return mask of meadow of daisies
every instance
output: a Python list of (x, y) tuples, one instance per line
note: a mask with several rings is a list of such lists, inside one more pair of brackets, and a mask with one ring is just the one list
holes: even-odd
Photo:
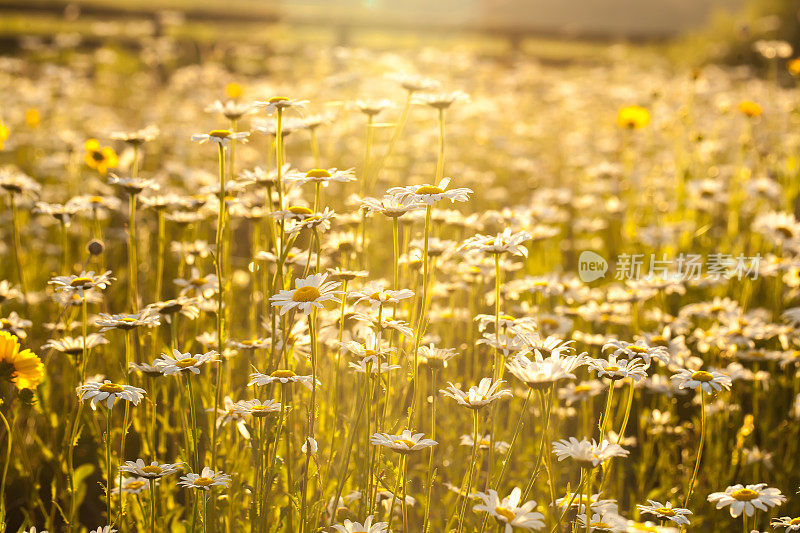
[(800, 71), (785, 43), (761, 43), (759, 49), (783, 83), (742, 68), (707, 67), (689, 70), (613, 47), (603, 61), (544, 66), (523, 53), (499, 54), (464, 46), (395, 52), (314, 44), (265, 48), (241, 43), (208, 48), (189, 59), (168, 37), (131, 50), (108, 42), (86, 49), (67, 39), (28, 43), (18, 54), (0, 58), (0, 190), (2, 194), (0, 258), (0, 531), (341, 532), (659, 532), (800, 531), (800, 221), (800, 90), (788, 80)]

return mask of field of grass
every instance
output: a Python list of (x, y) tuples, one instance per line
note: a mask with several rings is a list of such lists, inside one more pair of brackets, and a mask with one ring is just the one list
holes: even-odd
[[(140, 11), (112, 21), (90, 7), (129, 9), (131, 4), (82, 0), (84, 15), (64, 17), (18, 5), (0, 17), (0, 92), (0, 315), (0, 532), (158, 531), (283, 533), (708, 532), (798, 530), (800, 470), (800, 89), (742, 68), (687, 68), (664, 58), (664, 46), (529, 36), (517, 42), (501, 35), (360, 28), (343, 37), (341, 30), (256, 20), (271, 10), (232, 0), (225, 13), (252, 19), (165, 18), (160, 27)], [(800, 75), (800, 62), (772, 59), (770, 72)], [(765, 57), (784, 46), (762, 42)]]

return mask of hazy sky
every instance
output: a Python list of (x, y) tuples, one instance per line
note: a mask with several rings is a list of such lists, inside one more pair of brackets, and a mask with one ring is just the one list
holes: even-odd
[(700, 26), (714, 9), (741, 7), (745, 0), (296, 0), (281, 0), (289, 11), (303, 12), (309, 9), (320, 9), (343, 13), (354, 10), (361, 13), (406, 23), (416, 20), (423, 23), (443, 20), (450, 24), (491, 24), (549, 29), (572, 29), (591, 32), (596, 31), (629, 33), (644, 32), (671, 32)]

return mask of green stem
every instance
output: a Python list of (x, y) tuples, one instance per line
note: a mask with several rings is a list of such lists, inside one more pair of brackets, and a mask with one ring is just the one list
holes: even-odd
[(700, 388), (701, 404), (701, 416), (700, 441), (694, 469), (690, 482), (686, 497), (683, 503), (683, 507), (686, 507), (691, 497), (694, 485), (699, 469), (704, 445), (706, 429), (706, 421), (705, 398), (704, 392)]
[(475, 466), (478, 444), (480, 440), (479, 436), (478, 409), (473, 409), (473, 444), (466, 489), (463, 496), (464, 500), (462, 506), (459, 521), (458, 533), (462, 531), (464, 526), (466, 510), (469, 502), (472, 485)]
[(134, 313), (138, 311), (138, 283), (137, 279), (138, 275), (137, 243), (136, 238), (136, 208), (137, 198), (135, 193), (129, 194), (129, 279), (130, 301), (131, 308)]
[[(216, 238), (216, 246), (214, 259), (218, 284), (217, 307), (216, 323), (218, 347), (220, 362), (217, 366), (214, 394), (214, 414), (218, 413), (222, 391), (221, 382), (223, 371), (222, 367), (224, 350), (224, 297), (225, 281), (223, 275), (223, 240), (226, 214), (225, 191), (225, 149), (223, 144), (219, 142), (218, 147), (219, 177), (219, 195), (218, 220)], [(212, 464), (216, 464), (218, 431), (216, 423), (212, 423)]]

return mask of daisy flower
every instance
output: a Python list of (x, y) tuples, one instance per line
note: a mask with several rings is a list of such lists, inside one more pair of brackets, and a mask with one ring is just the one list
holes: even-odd
[(327, 184), (333, 182), (339, 182), (344, 183), (356, 180), (353, 168), (342, 170), (336, 168), (324, 169), (315, 168), (307, 171), (305, 174), (298, 172), (291, 172), (286, 175), (286, 179), (300, 186), (310, 183), (318, 183)]
[(598, 443), (593, 439), (590, 441), (585, 438), (579, 441), (575, 437), (571, 437), (567, 440), (563, 439), (553, 443), (553, 453), (556, 455), (559, 462), (569, 458), (573, 459), (580, 467), (586, 469), (595, 467), (607, 460), (613, 457), (624, 457), (628, 456), (629, 452), (617, 444), (611, 444), (608, 440), (604, 440)]
[(777, 506), (786, 501), (786, 497), (782, 495), (779, 489), (767, 487), (766, 483), (760, 483), (746, 486), (739, 484), (727, 487), (724, 492), (714, 492), (707, 497), (708, 501), (716, 504), (717, 510), (730, 505), (729, 513), (734, 519), (743, 513), (748, 517), (753, 515), (757, 509), (766, 512), (769, 508)]
[(149, 125), (144, 128), (135, 131), (125, 132), (120, 131), (111, 133), (110, 139), (122, 141), (132, 146), (140, 146), (146, 142), (150, 142), (156, 139), (160, 132), (158, 127), (154, 125)]
[(277, 110), (283, 110), (291, 108), (302, 109), (309, 100), (298, 100), (283, 96), (274, 96), (265, 101), (254, 101), (253, 106), (259, 109), (265, 110), (267, 114), (271, 114)]
[(122, 484), (113, 488), (111, 492), (115, 495), (124, 494), (132, 494), (137, 495), (149, 488), (149, 480), (138, 476), (136, 477), (127, 477), (122, 479)]
[(99, 275), (95, 275), (93, 271), (83, 271), (78, 275), (56, 276), (47, 283), (53, 285), (56, 292), (61, 292), (75, 294), (82, 297), (85, 292), (93, 288), (106, 289), (115, 278), (111, 274), (111, 270)]
[(462, 250), (475, 250), (489, 254), (497, 255), (505, 253), (509, 253), (513, 255), (527, 257), (529, 251), (522, 243), (531, 237), (525, 232), (512, 232), (510, 228), (506, 228), (503, 232), (493, 236), (478, 234), (466, 240), (458, 248)]
[(151, 479), (157, 479), (178, 472), (183, 466), (179, 463), (172, 464), (168, 463), (161, 464), (156, 461), (152, 461), (148, 466), (141, 458), (134, 461), (126, 461), (124, 465), (120, 466), (119, 471), (130, 473), (142, 478)]
[(349, 297), (355, 299), (354, 306), (363, 303), (369, 305), (373, 310), (388, 303), (397, 304), (400, 300), (410, 298), (414, 296), (414, 292), (408, 289), (394, 290), (376, 288), (373, 290), (366, 288), (362, 291), (353, 291), (348, 294)]
[(271, 399), (264, 401), (257, 399), (253, 399), (251, 400), (244, 400), (238, 401), (233, 404), (234, 409), (242, 416), (251, 416), (257, 418), (262, 418), (267, 416), (272, 413), (279, 412), (282, 404)]
[(613, 354), (618, 357), (623, 356), (628, 359), (641, 358), (648, 366), (651, 362), (653, 357), (666, 365), (669, 360), (669, 356), (667, 348), (663, 346), (648, 346), (644, 340), (638, 340), (634, 343), (617, 340), (608, 341), (603, 347), (603, 351), (613, 349)]
[(512, 397), (511, 391), (506, 389), (498, 390), (504, 382), (501, 379), (493, 383), (492, 378), (483, 378), (477, 386), (471, 386), (466, 393), (448, 381), (448, 388), (439, 390), (444, 396), (452, 398), (460, 405), (473, 409), (478, 409), (488, 405), (495, 400), (506, 399)]
[(117, 530), (111, 526), (101, 526), (103, 527), (99, 527), (95, 530), (92, 530), (92, 531), (88, 533), (117, 533)]
[(227, 487), (231, 480), (230, 476), (220, 471), (216, 472), (208, 467), (204, 467), (200, 475), (194, 473), (190, 473), (180, 478), (178, 485), (187, 488), (194, 488), (207, 491), (216, 486)]
[(549, 358), (542, 361), (532, 361), (523, 356), (518, 355), (506, 363), (506, 368), (518, 379), (523, 382), (529, 387), (533, 389), (540, 390), (548, 388), (559, 380), (570, 379), (576, 379), (575, 375), (564, 367), (561, 360), (553, 358)]
[(305, 229), (313, 229), (316, 231), (325, 232), (330, 230), (332, 220), (336, 217), (336, 213), (326, 206), (323, 211), (311, 215), (303, 218), (298, 222), (291, 226), (287, 231), (288, 234), (293, 234)]
[(796, 531), (800, 531), (800, 517), (793, 518), (789, 516), (783, 516), (785, 517), (776, 518), (772, 520), (771, 524), (773, 528), (779, 527), (783, 527), (788, 532)]
[[(479, 449), (484, 450), (489, 449), (492, 443), (490, 434), (484, 435), (477, 435), (477, 442)], [(466, 434), (460, 436), (459, 442), (460, 446), (473, 447), (475, 443), (476, 435)], [(510, 449), (510, 444), (504, 441), (495, 441), (494, 446), (495, 450), (500, 453), (505, 453)]]
[(353, 107), (362, 113), (369, 116), (374, 116), (386, 110), (394, 107), (394, 103), (390, 100), (386, 99), (366, 101), (368, 100), (357, 99), (353, 104)]
[(719, 391), (723, 388), (730, 390), (732, 382), (731, 378), (719, 371), (712, 371), (681, 369), (669, 379), (680, 389), (695, 389), (700, 388), (705, 392), (709, 394)]
[(515, 487), (507, 498), (500, 499), (496, 491), (490, 489), (488, 493), (476, 492), (475, 497), (481, 500), (480, 504), (474, 506), (473, 510), (477, 512), (486, 512), (502, 526), (505, 533), (512, 533), (515, 528), (527, 530), (536, 530), (544, 527), (544, 514), (533, 511), (538, 503), (532, 500), (519, 505), (522, 493), (521, 488)]
[(343, 292), (335, 289), (342, 283), (338, 282), (326, 282), (327, 274), (319, 273), (303, 278), (297, 279), (295, 283), (296, 287), (294, 290), (282, 290), (276, 295), (269, 298), (273, 306), (279, 307), (281, 316), (294, 309), (298, 309), (304, 314), (308, 315), (316, 308), (324, 308), (323, 302), (330, 301), (339, 302), (338, 294), (343, 294)]
[(110, 172), (108, 183), (120, 188), (129, 194), (134, 195), (141, 193), (146, 190), (155, 191), (159, 189), (159, 185), (152, 180), (147, 178), (128, 176), (124, 177)]
[(406, 429), (399, 434), (393, 435), (382, 433), (376, 433), (371, 436), (370, 443), (374, 445), (386, 447), (400, 454), (406, 454), (432, 447), (438, 444), (435, 440), (425, 439), (423, 433), (413, 434), (410, 430)]
[(426, 93), (414, 95), (413, 103), (430, 106), (435, 109), (447, 109), (454, 103), (457, 101), (469, 101), (469, 96), (462, 91), (454, 91), (449, 93)]
[(146, 393), (144, 389), (138, 388), (133, 386), (116, 384), (106, 379), (102, 383), (94, 381), (89, 381), (77, 387), (77, 394), (81, 400), (91, 400), (90, 407), (95, 410), (98, 403), (105, 401), (106, 407), (110, 409), (117, 399), (127, 401), (132, 403), (137, 406)]
[(212, 130), (206, 134), (198, 134), (192, 135), (192, 140), (200, 143), (201, 144), (208, 142), (216, 143), (224, 147), (228, 147), (233, 140), (244, 140), (249, 136), (249, 132), (232, 132), (231, 130), (223, 129), (218, 129), (216, 130)]
[(691, 511), (687, 509), (673, 506), (671, 502), (667, 502), (663, 504), (657, 501), (652, 500), (648, 500), (648, 505), (637, 505), (638, 510), (642, 513), (647, 514), (651, 514), (662, 520), (669, 520), (679, 525), (689, 525), (689, 520), (686, 515), (692, 515)]
[(388, 533), (388, 523), (384, 522), (377, 522), (373, 525), (373, 516), (368, 516), (363, 523), (353, 522), (348, 519), (344, 520), (343, 524), (336, 524), (332, 526), (338, 533)]
[(474, 192), (468, 188), (458, 188), (447, 190), (451, 178), (443, 178), (438, 185), (425, 184), (418, 186), (394, 187), (388, 190), (389, 194), (394, 195), (400, 201), (407, 199), (412, 203), (431, 205), (443, 199), (448, 199), (453, 203), (457, 201), (462, 202), (468, 201), (470, 195)]
[(413, 201), (410, 197), (399, 198), (390, 194), (386, 194), (382, 199), (378, 199), (370, 197), (364, 198), (361, 203), (363, 208), (367, 210), (367, 214), (378, 212), (389, 218), (398, 218), (410, 212), (422, 209), (422, 205)]
[(228, 119), (231, 120), (237, 120), (245, 115), (254, 111), (252, 104), (236, 102), (235, 100), (230, 100), (223, 102), (220, 100), (216, 100), (205, 108), (204, 111), (208, 113), (220, 113)]
[(259, 372), (251, 373), (249, 377), (250, 380), (247, 386), (251, 386), (256, 385), (261, 386), (265, 386), (275, 382), (283, 384), (294, 383), (299, 383), (312, 391), (312, 376), (308, 375), (303, 376), (295, 374), (292, 370), (283, 369), (279, 369), (268, 375)]
[(438, 348), (432, 343), (427, 346), (421, 346), (418, 350), (419, 358), (421, 364), (426, 364), (431, 368), (437, 369), (446, 368), (449, 360), (459, 354), (453, 348)]
[(0, 377), (11, 382), (19, 389), (35, 389), (44, 378), (44, 366), (38, 356), (29, 349), (20, 351), (20, 345), (18, 341), (18, 337), (5, 331), (0, 331)]
[(144, 310), (138, 313), (109, 315), (101, 312), (95, 321), (95, 325), (99, 326), (101, 333), (109, 330), (116, 329), (127, 331), (141, 326), (154, 327), (160, 325), (160, 319), (158, 315), (152, 313), (148, 310)]
[(176, 349), (172, 349), (173, 356), (164, 353), (154, 362), (154, 366), (160, 370), (165, 375), (175, 375), (184, 372), (190, 372), (194, 374), (199, 374), (201, 366), (207, 363), (217, 362), (219, 353), (213, 350), (202, 354), (197, 354), (183, 353)]
[(402, 368), (399, 365), (383, 364), (373, 361), (370, 357), (366, 359), (363, 359), (356, 362), (352, 362), (348, 363), (348, 367), (356, 373), (370, 374), (375, 375), (382, 374)]
[[(611, 510), (606, 510), (599, 513), (593, 513), (589, 519), (588, 530), (594, 532), (623, 533), (627, 533), (628, 529), (628, 521), (615, 511)], [(579, 530), (583, 530), (586, 526), (586, 518), (585, 513), (577, 515), (577, 519), (579, 526)]]
[(598, 377), (606, 376), (614, 380), (621, 379), (632, 378), (636, 383), (646, 378), (648, 365), (642, 359), (636, 358), (628, 360), (626, 359), (618, 360), (614, 354), (610, 354), (606, 359), (589, 359), (587, 363), (590, 369), (597, 372)]
[[(69, 355), (76, 355), (83, 352), (84, 337), (64, 337), (60, 339), (51, 339), (42, 345), (42, 349), (51, 349)], [(101, 334), (93, 333), (87, 336), (85, 340), (86, 348), (91, 349), (110, 342), (106, 339)]]

